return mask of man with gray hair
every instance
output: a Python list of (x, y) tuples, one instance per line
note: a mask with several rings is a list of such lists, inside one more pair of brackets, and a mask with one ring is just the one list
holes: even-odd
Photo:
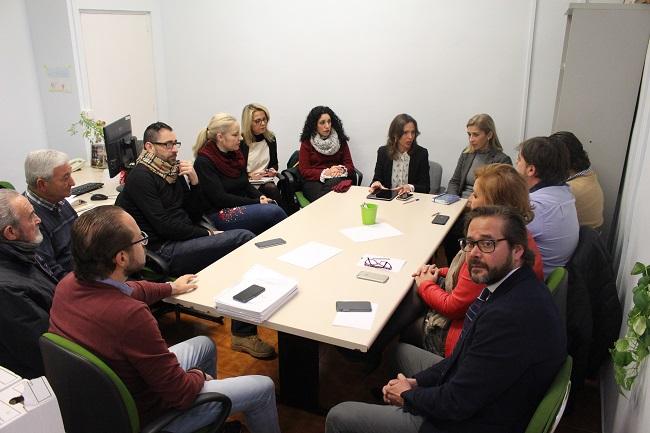
[(49, 313), (57, 280), (36, 251), (43, 238), (39, 229), (40, 219), (30, 202), (16, 191), (4, 189), (0, 189), (0, 307), (0, 365), (7, 368), (25, 378), (34, 378), (44, 374), (38, 341), (41, 334), (47, 331), (49, 323)]
[(40, 246), (39, 253), (50, 267), (55, 276), (59, 279), (72, 270), (72, 258), (70, 249), (71, 227), (77, 217), (77, 213), (65, 199), (70, 195), (71, 189), (75, 184), (71, 174), (72, 170), (65, 153), (51, 149), (31, 151), (27, 156), (24, 165), (27, 187), (25, 195), (33, 206), (41, 221), (41, 231), (43, 235), (43, 241)]

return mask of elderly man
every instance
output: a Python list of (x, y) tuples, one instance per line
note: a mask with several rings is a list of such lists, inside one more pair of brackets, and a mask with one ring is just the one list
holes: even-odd
[[(214, 380), (216, 356), (214, 343), (208, 337), (196, 337), (168, 348), (147, 305), (169, 296), (183, 293), (196, 288), (196, 275), (183, 275), (171, 283), (127, 282), (127, 277), (145, 266), (145, 246), (149, 239), (146, 233), (142, 232), (132, 217), (117, 206), (100, 206), (82, 215), (72, 227), (72, 251), (75, 271), (67, 275), (58, 285), (51, 310), (50, 331), (76, 342), (98, 355), (116, 372), (133, 395), (142, 422), (146, 423), (169, 409), (185, 409), (194, 401), (199, 393), (215, 391), (223, 393), (231, 399), (233, 412), (243, 412), (250, 432), (279, 432), (273, 381), (263, 376), (245, 376)], [(194, 409), (163, 429), (170, 432), (196, 431), (216, 418), (216, 404), (210, 403)]]
[[(431, 353), (407, 344), (398, 345), (397, 358), (400, 373), (383, 387), (384, 399), (388, 406), (349, 402), (338, 405), (329, 412), (326, 423), (326, 432), (523, 432), (536, 408), (566, 357), (566, 341), (559, 315), (548, 290), (536, 277), (531, 268), (534, 256), (527, 248), (527, 233), (523, 218), (511, 208), (491, 206), (476, 209), (469, 213), (465, 227), (466, 237), (461, 241), (472, 280), (486, 286), (467, 312), (460, 339), (450, 357), (443, 359)], [(432, 276), (436, 271), (433, 266), (420, 272)]]
[(526, 140), (519, 145), (519, 151), (516, 163), (516, 169), (525, 179), (529, 187), (530, 199), (534, 214), (534, 219), (527, 225), (539, 248), (542, 257), (544, 274), (545, 278), (557, 267), (565, 266), (571, 257), (578, 243), (579, 235), (579, 226), (575, 199), (566, 181), (569, 175), (570, 157), (567, 148), (563, 145), (552, 142), (548, 137), (537, 137)]
[(38, 247), (43, 238), (39, 229), (40, 219), (27, 199), (13, 190), (0, 189), (0, 356), (0, 364), (25, 378), (34, 378), (44, 374), (38, 340), (41, 334), (47, 330), (49, 321), (49, 312), (55, 287), (57, 280), (37, 252)]
[[(141, 228), (150, 235), (149, 248), (168, 261), (172, 275), (198, 272), (254, 237), (249, 230), (230, 230), (223, 232), (207, 229), (198, 224), (205, 209), (199, 180), (191, 162), (178, 160), (178, 152), (180, 145), (171, 127), (160, 121), (146, 127), (143, 139), (145, 151), (138, 158), (136, 167), (129, 173), (124, 189), (117, 198), (116, 204), (131, 214)], [(275, 354), (274, 348), (259, 338), (255, 325), (232, 320), (232, 349), (246, 352), (258, 358), (269, 358)]]
[(44, 239), (39, 248), (39, 253), (50, 267), (55, 276), (59, 279), (72, 270), (72, 260), (70, 250), (70, 231), (73, 223), (77, 217), (77, 213), (65, 199), (70, 195), (70, 190), (75, 183), (72, 177), (72, 171), (66, 154), (56, 150), (47, 149), (30, 152), (27, 156), (24, 165), (27, 187), (25, 195), (33, 205), (34, 209), (41, 220), (41, 231)]

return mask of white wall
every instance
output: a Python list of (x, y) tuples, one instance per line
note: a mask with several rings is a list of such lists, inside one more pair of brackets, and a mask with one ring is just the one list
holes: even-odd
[(3, 60), (0, 70), (0, 92), (2, 99), (0, 106), (0, 130), (2, 157), (2, 167), (0, 179), (11, 181), (19, 190), (23, 191), (25, 181), (23, 170), (24, 157), (28, 151), (40, 147), (46, 147), (46, 134), (29, 31), (24, 0), (1, 0), (0, 5), (0, 56)]
[(351, 139), (351, 152), (356, 165), (364, 172), (366, 183), (371, 179), (378, 147), (385, 143), (389, 123), (396, 114), (406, 112), (417, 118), (422, 135), (418, 140), (445, 169), (443, 183), (447, 181), (466, 142), (465, 123), (471, 115), (480, 112), (492, 113), (506, 151), (512, 155), (523, 133), (521, 129), (533, 1), (507, 0), (484, 2), (479, 0), (458, 2), (414, 0), (318, 1), (285, 0), (281, 2), (244, 0), (240, 1), (197, 1), (161, 0), (168, 93), (169, 121), (185, 144), (182, 156), (190, 157), (189, 147), (214, 112), (225, 111), (239, 117), (244, 105), (255, 100), (269, 106), (272, 119), (269, 126), (278, 136), (280, 165), (284, 166), (290, 153), (298, 148), (298, 138), (308, 111), (315, 105), (329, 105), (340, 116)]
[[(650, 165), (650, 89), (650, 49), (647, 55), (637, 114), (628, 157), (628, 163), (621, 205), (621, 211), (616, 236), (616, 260), (619, 264), (617, 285), (621, 301), (624, 306), (624, 322), (621, 332), (622, 336), (626, 331), (626, 318), (632, 304), (631, 291), (639, 277), (629, 275), (633, 265), (637, 260), (650, 265), (650, 227), (647, 223), (650, 219), (650, 173), (647, 169)], [(602, 395), (603, 403), (603, 433), (627, 433), (646, 432), (650, 423), (650, 389), (648, 385), (648, 363), (650, 359), (647, 357), (628, 399), (617, 393), (611, 367), (603, 375)]]

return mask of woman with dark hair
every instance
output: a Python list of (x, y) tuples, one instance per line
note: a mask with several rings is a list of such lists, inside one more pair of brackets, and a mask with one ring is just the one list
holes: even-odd
[(461, 196), (466, 199), (472, 194), (475, 177), (475, 170), (484, 165), (495, 163), (506, 163), (512, 165), (511, 158), (505, 154), (498, 138), (494, 121), (488, 114), (478, 114), (471, 117), (466, 124), (469, 145), (464, 149), (459, 158), (456, 168), (447, 188), (447, 193)]
[(565, 146), (569, 152), (570, 160), (569, 176), (566, 180), (575, 198), (575, 202), (579, 223), (582, 227), (584, 225), (598, 230), (603, 224), (604, 196), (596, 174), (592, 168), (588, 155), (579, 139), (573, 133), (566, 131), (561, 131), (550, 135), (549, 139), (553, 144)]
[(417, 138), (420, 133), (415, 119), (407, 114), (399, 114), (393, 120), (390, 125), (386, 144), (378, 149), (374, 176), (370, 186), (370, 193), (382, 189), (397, 189), (399, 194), (406, 192), (417, 192), (428, 193), (430, 189), (429, 167), (428, 160), (428, 151), (417, 144)]
[(354, 167), (348, 145), (349, 138), (345, 135), (342, 123), (339, 118), (329, 107), (317, 106), (310, 111), (305, 122), (300, 138), (301, 142), (299, 154), (299, 172), (305, 180), (303, 187), (303, 193), (309, 201), (313, 201), (321, 197), (333, 189), (337, 184), (349, 178), (354, 172)]

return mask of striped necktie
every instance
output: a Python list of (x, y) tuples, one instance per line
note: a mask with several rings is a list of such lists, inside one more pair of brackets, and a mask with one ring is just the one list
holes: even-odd
[(460, 338), (462, 338), (465, 332), (469, 327), (476, 317), (481, 308), (485, 303), (488, 299), (491, 293), (487, 287), (485, 287), (477, 298), (470, 306), (466, 313), (466, 314)]

